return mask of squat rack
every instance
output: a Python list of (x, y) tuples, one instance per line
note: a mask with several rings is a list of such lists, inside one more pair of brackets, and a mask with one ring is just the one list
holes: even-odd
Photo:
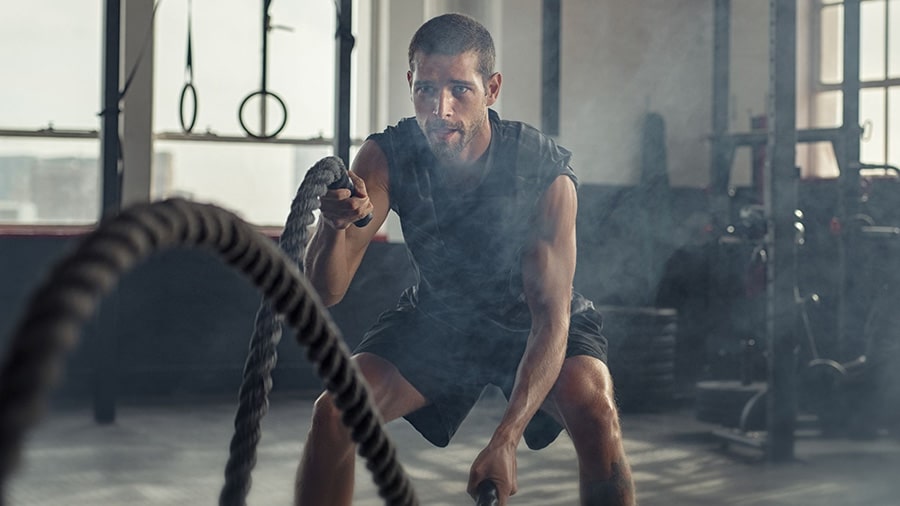
[[(714, 23), (712, 134), (710, 189), (710, 203), (714, 226), (719, 227), (730, 214), (728, 188), (735, 151), (739, 147), (766, 147), (766, 160), (763, 178), (764, 202), (767, 227), (765, 246), (768, 257), (767, 270), (766, 337), (768, 381), (766, 440), (729, 435), (728, 440), (764, 449), (769, 461), (782, 462), (793, 459), (796, 416), (796, 375), (793, 352), (799, 307), (795, 300), (797, 254), (795, 236), (795, 212), (798, 208), (797, 185), (800, 175), (795, 163), (795, 150), (798, 143), (829, 142), (833, 148), (839, 169), (838, 218), (853, 216), (856, 211), (859, 185), (860, 127), (858, 123), (859, 103), (860, 0), (844, 0), (842, 105), (843, 123), (838, 128), (796, 130), (797, 0), (769, 0), (769, 88), (767, 110), (767, 132), (728, 133), (730, 83), (731, 0), (715, 0)], [(847, 289), (850, 277), (846, 255), (841, 253), (838, 261), (841, 281), (838, 315), (838, 337), (841, 342), (847, 334)], [(840, 237), (842, 252), (849, 249), (847, 233)]]

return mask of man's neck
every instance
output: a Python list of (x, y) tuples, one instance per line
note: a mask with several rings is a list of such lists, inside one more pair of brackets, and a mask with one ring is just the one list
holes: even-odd
[(440, 164), (437, 171), (443, 183), (448, 187), (454, 190), (465, 191), (473, 189), (480, 185), (486, 172), (489, 149), (485, 149), (479, 158), (471, 162), (467, 162), (458, 164)]

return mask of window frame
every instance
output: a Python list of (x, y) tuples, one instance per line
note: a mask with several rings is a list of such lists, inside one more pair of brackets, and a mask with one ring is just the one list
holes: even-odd
[[(872, 2), (883, 1), (885, 9), (884, 24), (884, 79), (859, 80), (859, 87), (861, 94), (867, 90), (880, 89), (884, 94), (884, 107), (880, 119), (885, 127), (884, 142), (880, 149), (879, 160), (859, 160), (863, 163), (890, 164), (890, 138), (900, 136), (900, 123), (892, 126), (890, 119), (891, 102), (890, 97), (892, 89), (900, 91), (900, 76), (891, 78), (890, 71), (891, 45), (891, 34), (890, 15), (892, 8), (900, 10), (900, 0), (859, 0), (861, 5)], [(822, 82), (822, 68), (823, 48), (821, 43), (823, 34), (823, 10), (835, 8), (843, 9), (844, 0), (814, 0), (811, 36), (813, 38), (811, 59), (812, 87), (810, 107), (817, 126), (822, 126), (818, 123), (820, 111), (818, 104), (820, 96), (829, 93), (841, 93), (843, 84), (843, 76), (836, 82)], [(862, 142), (866, 142), (865, 120), (858, 118), (857, 120), (864, 129)], [(843, 38), (842, 26), (838, 25), (834, 37)], [(895, 26), (892, 31), (900, 35), (900, 26)], [(843, 117), (835, 118), (839, 124), (843, 122)], [(900, 144), (895, 151), (900, 152)]]

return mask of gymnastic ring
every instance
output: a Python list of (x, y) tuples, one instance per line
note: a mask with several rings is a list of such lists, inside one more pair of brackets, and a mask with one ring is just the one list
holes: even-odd
[[(190, 133), (194, 127), (196, 122), (198, 111), (198, 99), (196, 90), (192, 83), (186, 82), (182, 89), (180, 96), (180, 101), (179, 118), (182, 129), (184, 133)], [(193, 108), (190, 123), (186, 125), (184, 111), (185, 99), (188, 93), (190, 93), (193, 104)]]
[[(240, 104), (238, 118), (241, 127), (248, 136), (259, 139), (270, 139), (276, 136), (285, 128), (288, 115), (288, 111), (285, 102), (275, 93), (264, 90), (259, 90), (246, 96)], [(273, 97), (280, 106), (284, 114), (282, 121), (278, 128), (270, 134), (263, 132), (259, 135), (253, 133), (245, 124), (243, 118), (243, 112), (248, 101), (252, 98), (261, 94), (263, 101), (268, 96)]]

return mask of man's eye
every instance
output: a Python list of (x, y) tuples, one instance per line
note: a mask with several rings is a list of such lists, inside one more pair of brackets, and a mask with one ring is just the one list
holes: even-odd
[(429, 94), (433, 93), (433, 87), (429, 86), (421, 86), (416, 88), (417, 93), (422, 94)]
[(469, 91), (469, 88), (465, 86), (455, 86), (453, 89), (453, 93), (456, 95), (460, 95), (464, 94)]

